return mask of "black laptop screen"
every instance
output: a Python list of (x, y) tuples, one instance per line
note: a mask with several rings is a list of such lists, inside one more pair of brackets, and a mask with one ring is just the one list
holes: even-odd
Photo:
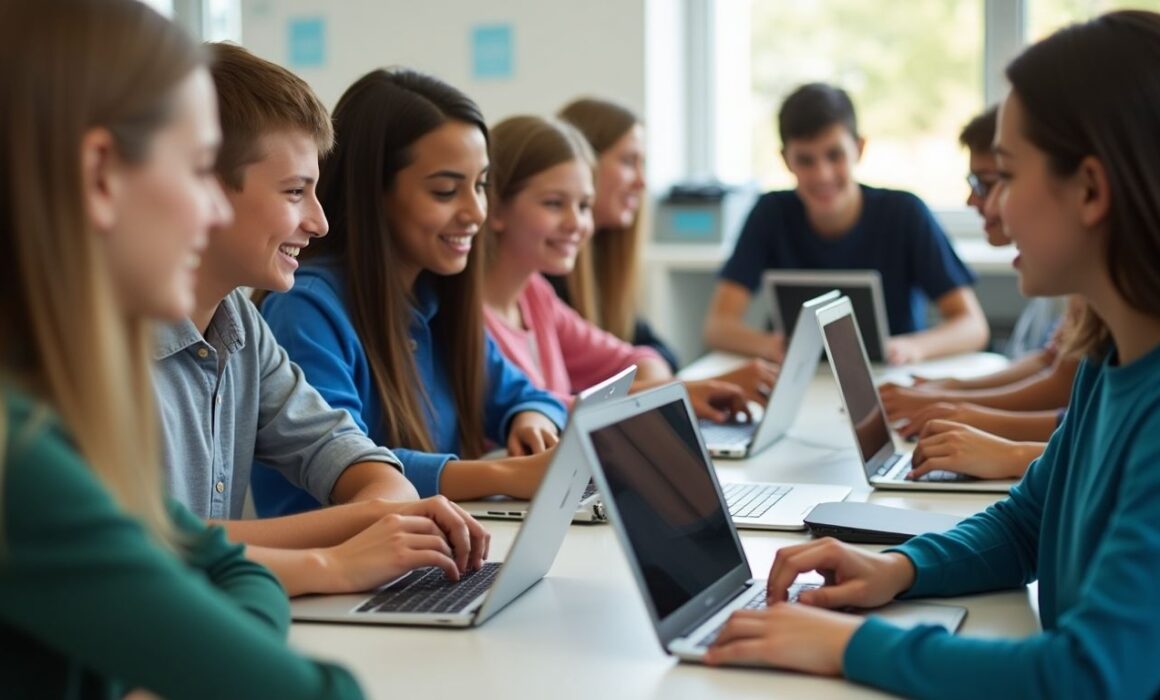
[(854, 316), (846, 315), (824, 325), (823, 329), (837, 376), (837, 380), (851, 421), (854, 425), (856, 437), (864, 464), (888, 443), (892, 443), (891, 435), (879, 402), (876, 388), (860, 347)]
[(884, 362), (872, 290), (869, 286), (863, 285), (808, 284), (778, 280), (775, 284), (776, 297), (780, 316), (786, 329), (776, 329), (788, 334), (791, 329), (796, 329), (797, 320), (804, 303), (824, 293), (836, 289), (849, 298), (857, 316), (868, 356), (871, 362)]
[(708, 470), (684, 404), (676, 400), (592, 432), (589, 436), (612, 493), (604, 496), (614, 502), (660, 621), (739, 566), (744, 560)]

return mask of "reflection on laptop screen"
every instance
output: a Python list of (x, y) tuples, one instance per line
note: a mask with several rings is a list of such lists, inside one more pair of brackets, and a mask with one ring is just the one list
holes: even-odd
[(684, 404), (676, 401), (591, 432), (590, 438), (609, 485), (627, 536), (643, 575), (658, 616), (662, 620), (745, 561), (732, 534), (731, 525), (715, 489)]
[(776, 295), (779, 313), (786, 328), (780, 330), (787, 333), (794, 329), (803, 304), (807, 301), (836, 288), (849, 298), (858, 319), (867, 353), (871, 362), (883, 362), (877, 319), (871, 288), (863, 285), (821, 284), (801, 284), (778, 280), (776, 284)]
[(858, 444), (864, 463), (869, 462), (871, 458), (887, 444), (893, 444), (888, 426), (878, 400), (877, 392), (860, 348), (854, 316), (845, 315), (825, 325), (824, 330), (842, 394), (851, 420), (855, 425)]

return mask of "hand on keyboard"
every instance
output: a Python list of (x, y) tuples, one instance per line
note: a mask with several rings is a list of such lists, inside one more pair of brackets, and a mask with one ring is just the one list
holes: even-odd
[(837, 676), (842, 674), (842, 657), (851, 637), (864, 620), (855, 616), (808, 606), (779, 602), (766, 609), (737, 611), (730, 618), (705, 656), (706, 663), (713, 665), (766, 665), (824, 675)]
[(946, 420), (932, 420), (926, 424), (914, 452), (912, 463), (913, 467), (907, 478), (918, 479), (929, 473), (940, 472), (962, 475), (950, 479), (968, 478), (998, 479), (1021, 478), (1030, 462), (1042, 454), (1046, 444), (1010, 441), (965, 424)]

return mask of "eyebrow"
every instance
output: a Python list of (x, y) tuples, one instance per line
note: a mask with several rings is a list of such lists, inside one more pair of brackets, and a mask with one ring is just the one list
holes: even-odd
[(282, 179), (279, 183), (284, 185), (291, 184), (303, 183), (307, 185), (315, 184), (315, 178), (303, 175), (295, 175)]
[[(443, 170), (442, 170), (426, 175), (426, 180), (445, 178), (463, 181), (468, 179), (465, 174), (457, 171)], [(482, 176), (489, 174), (490, 165), (482, 170), (480, 174)]]

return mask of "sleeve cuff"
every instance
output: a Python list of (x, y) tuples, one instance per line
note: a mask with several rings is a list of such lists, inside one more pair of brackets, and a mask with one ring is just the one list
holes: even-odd
[(448, 461), (455, 459), (455, 455), (447, 454), (429, 453), (404, 449), (397, 449), (394, 454), (401, 460), (403, 472), (413, 485), (421, 498), (431, 497), (439, 494), (439, 488), (442, 472)]

